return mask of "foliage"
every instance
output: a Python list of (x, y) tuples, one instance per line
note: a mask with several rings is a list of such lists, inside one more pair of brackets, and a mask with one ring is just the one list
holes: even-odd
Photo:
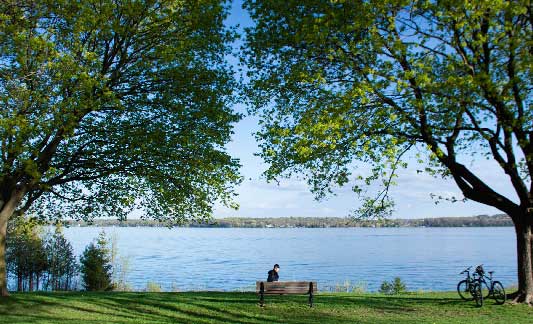
[(65, 238), (62, 233), (60, 225), (56, 227), (56, 232), (52, 235), (46, 235), (43, 231), (42, 226), (34, 219), (20, 216), (15, 219), (11, 225), (9, 239), (7, 245), (7, 264), (8, 273), (17, 280), (17, 291), (51, 290), (55, 291), (60, 290), (70, 290), (75, 289), (77, 284), (76, 280), (78, 273), (76, 258), (73, 252), (72, 245)]
[(17, 283), (17, 291), (28, 291), (39, 290), (39, 285), (44, 278), (45, 273), (48, 269), (48, 265), (44, 243), (40, 235), (41, 231), (39, 224), (32, 220), (28, 220), (22, 217), (18, 217), (16, 221), (16, 227), (11, 227), (11, 235), (7, 245), (6, 261), (8, 266), (7, 269), (15, 279)]
[(401, 278), (397, 277), (395, 277), (392, 283), (392, 291), (394, 294), (398, 294), (403, 293), (407, 291), (407, 287), (406, 287), (405, 283), (402, 282)]
[[(247, 0), (244, 4), (255, 24), (247, 30), (244, 61), (249, 67), (250, 82), (247, 91), (253, 110), (261, 116), (261, 129), (258, 133), (262, 157), (270, 165), (264, 175), (270, 180), (301, 173), (319, 199), (331, 192), (333, 187), (350, 184), (363, 201), (354, 215), (362, 217), (381, 217), (390, 215), (394, 206), (388, 190), (394, 184), (398, 168), (407, 167), (406, 154), (420, 163), (420, 171), (437, 177), (452, 178), (464, 197), (447, 197), (453, 202), (469, 199), (496, 208), (510, 216), (517, 231), (519, 291), (517, 301), (533, 302), (533, 258), (530, 243), (533, 236), (533, 97), (532, 52), (533, 24), (531, 2), (526, 0), (460, 1), (395, 0), (375, 1), (278, 0), (268, 1)], [(498, 180), (488, 183), (489, 174), (476, 163), (480, 158), (490, 160)], [(377, 193), (369, 195), (366, 191), (375, 182), (380, 186)]]
[(108, 246), (108, 242), (104, 232), (101, 232), (96, 242), (91, 242), (85, 249), (83, 253), (80, 257), (81, 272), (84, 288), (89, 291), (104, 291), (113, 289), (111, 277), (112, 277), (112, 271), (110, 251)]
[(391, 294), (392, 288), (391, 283), (387, 281), (383, 281), (381, 285), (380, 286), (379, 292), (385, 294)]
[[(527, 206), (533, 207), (530, 188), (533, 166), (533, 109), (531, 105), (531, 46), (528, 40), (532, 38), (531, 12), (528, 1), (407, 1), (401, 0), (379, 1), (249, 1), (244, 3), (256, 25), (247, 30), (244, 62), (250, 67), (248, 92), (253, 110), (260, 112), (262, 129), (256, 136), (261, 142), (261, 156), (270, 164), (265, 176), (269, 179), (303, 173), (318, 199), (329, 193), (332, 187), (354, 183), (353, 191), (366, 197), (364, 187), (380, 179), (382, 187), (376, 196), (368, 196), (359, 209), (359, 216), (387, 215), (392, 206), (388, 196), (389, 186), (394, 183), (397, 168), (406, 166), (402, 159), (405, 153), (416, 147), (419, 163), (427, 163), (422, 170), (439, 177), (452, 177), (466, 198), (498, 208), (515, 219), (526, 214)], [(488, 186), (474, 168), (464, 163), (472, 155), (494, 160), (509, 177), (504, 179), (515, 192), (519, 203)], [(356, 171), (362, 165), (355, 162), (362, 162), (369, 166)]]
[(4, 248), (7, 221), (14, 215), (33, 213), (41, 219), (53, 222), (64, 217), (83, 219), (105, 216), (125, 219), (132, 210), (139, 210), (144, 217), (156, 219), (170, 226), (192, 219), (210, 219), (214, 202), (235, 208), (234, 187), (242, 180), (238, 173), (239, 162), (228, 155), (224, 146), (230, 139), (233, 124), (241, 118), (231, 110), (236, 85), (232, 71), (225, 59), (236, 33), (223, 25), (230, 6), (225, 0), (174, 1), (112, 0), (49, 1), (45, 0), (25, 1), (7, 0), (0, 3), (0, 186), (0, 295), (6, 295)]
[(380, 287), (379, 292), (385, 294), (391, 295), (395, 295), (403, 293), (405, 293), (407, 290), (405, 283), (398, 277), (395, 277), (393, 281), (389, 282), (387, 281), (383, 281)]
[(482, 311), (468, 303), (461, 302), (455, 292), (445, 293), (429, 293), (396, 295), (329, 293), (321, 293), (315, 297), (315, 308), (306, 307), (306, 296), (291, 295), (271, 296), (264, 308), (258, 307), (258, 296), (254, 293), (226, 292), (136, 293), (106, 293), (74, 292), (66, 293), (13, 294), (11, 299), (0, 300), (0, 321), (12, 324), (38, 322), (59, 324), (76, 323), (80, 324), (117, 322), (126, 324), (135, 323), (245, 323), (249, 324), (280, 323), (292, 324), (359, 323), (365, 324), (378, 323), (394, 323), (403, 324), (416, 323), (487, 324), (530, 323), (533, 316), (533, 308), (522, 305), (496, 305), (489, 301), (484, 305)]
[(230, 109), (234, 84), (232, 74), (223, 58), (234, 35), (222, 25), (229, 8), (216, 0), (170, 2), (166, 1), (85, 1), (33, 1), (31, 6), (25, 6), (17, 1), (4, 1), (0, 5), (0, 97), (3, 107), (0, 113), (0, 186), (5, 194), (1, 199), (6, 204), (16, 191), (23, 194), (20, 210), (32, 209), (41, 218), (55, 219), (66, 215), (83, 218), (107, 215), (123, 219), (133, 208), (142, 209), (146, 215), (175, 223), (194, 216), (201, 218), (210, 215), (212, 203), (219, 197), (223, 203), (231, 204), (232, 188), (239, 180), (237, 173), (238, 163), (226, 154), (223, 147), (230, 138), (232, 123), (239, 119)]
[(72, 290), (77, 288), (77, 280), (79, 268), (73, 248), (71, 243), (64, 237), (61, 225), (57, 224), (54, 234), (48, 237), (45, 247), (48, 263), (46, 283), (45, 288), (48, 290)]

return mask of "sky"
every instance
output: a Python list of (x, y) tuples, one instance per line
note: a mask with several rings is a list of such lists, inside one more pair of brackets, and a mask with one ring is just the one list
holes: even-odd
[[(252, 134), (259, 130), (258, 117), (248, 115), (235, 125), (234, 134), (231, 141), (227, 146), (228, 153), (235, 158), (239, 158), (242, 165), (241, 173), (245, 179), (237, 189), (238, 196), (236, 200), (240, 207), (237, 211), (217, 205), (214, 212), (215, 218), (233, 217), (345, 217), (350, 215), (361, 203), (349, 184), (344, 187), (334, 189), (334, 194), (321, 201), (316, 201), (305, 181), (294, 179), (280, 179), (279, 183), (267, 183), (262, 174), (268, 166), (254, 154), (259, 152), (258, 144)], [(406, 169), (400, 171), (396, 186), (391, 189), (391, 196), (397, 204), (391, 218), (411, 218), (467, 216), (486, 214), (490, 215), (502, 213), (495, 208), (474, 202), (456, 202), (440, 201), (437, 205), (431, 194), (446, 197), (463, 197), (453, 180), (436, 178), (426, 174), (417, 173), (417, 165), (412, 165)], [(466, 161), (468, 166), (477, 171), (481, 178), (499, 192), (512, 197), (510, 183), (494, 162), (483, 159), (477, 159), (473, 161)], [(226, 25), (239, 25), (238, 31), (253, 24), (245, 10), (241, 8), (241, 1), (234, 1), (230, 15), (226, 21)], [(246, 113), (246, 107), (242, 104), (235, 104), (234, 109), (242, 113)], [(231, 64), (237, 64), (236, 60), (230, 59)], [(360, 164), (361, 171), (364, 172), (365, 166)]]

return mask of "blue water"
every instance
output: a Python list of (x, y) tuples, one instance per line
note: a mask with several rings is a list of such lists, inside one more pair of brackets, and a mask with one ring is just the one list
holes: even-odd
[[(514, 229), (510, 227), (494, 228), (337, 228), (315, 229), (299, 228), (275, 229), (217, 228), (131, 228), (109, 227), (104, 229), (110, 237), (115, 236), (120, 257), (128, 261), (129, 269), (126, 273), (126, 280), (134, 289), (143, 290), (148, 282), (158, 283), (164, 290), (253, 290), (256, 280), (266, 280), (267, 272), (275, 262), (280, 264), (280, 280), (317, 280), (320, 289), (329, 289), (347, 281), (368, 291), (376, 291), (384, 280), (391, 280), (397, 276), (405, 282), (409, 290), (454, 290), (457, 282), (462, 278), (458, 273), (468, 266), (483, 263), (487, 271), (495, 271), (494, 276), (506, 286), (516, 283), (516, 253)], [(102, 229), (76, 227), (65, 229), (65, 235), (72, 243), (77, 254), (81, 254), (85, 246), (95, 238)]]

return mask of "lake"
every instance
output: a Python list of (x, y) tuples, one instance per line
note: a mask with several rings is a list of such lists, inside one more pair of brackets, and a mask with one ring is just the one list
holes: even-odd
[[(134, 289), (143, 290), (149, 281), (159, 284), (163, 290), (254, 290), (256, 280), (266, 280), (268, 270), (276, 263), (280, 264), (280, 280), (316, 280), (320, 290), (330, 290), (338, 284), (362, 287), (368, 291), (376, 291), (384, 280), (389, 281), (398, 276), (406, 283), (409, 290), (455, 290), (456, 284), (463, 277), (458, 274), (468, 266), (483, 263), (486, 271), (495, 271), (494, 276), (507, 287), (517, 282), (515, 233), (513, 227), (481, 228), (193, 228), (105, 227), (107, 235), (116, 239), (119, 256), (128, 261), (129, 269), (126, 273), (126, 280)], [(102, 229), (90, 227), (72, 227), (64, 229), (78, 256)]]

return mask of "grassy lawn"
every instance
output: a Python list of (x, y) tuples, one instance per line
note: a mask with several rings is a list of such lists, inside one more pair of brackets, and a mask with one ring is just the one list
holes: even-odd
[(71, 293), (14, 293), (7, 299), (0, 299), (0, 323), (167, 323), (299, 323), (303, 324), (318, 323), (451, 323), (482, 323), (486, 324), (503, 323), (533, 323), (533, 307), (507, 304), (501, 306), (495, 305), (493, 300), (487, 300), (483, 308), (476, 308), (473, 302), (462, 302), (455, 293), (415, 293), (397, 296), (386, 296), (378, 294), (359, 294), (327, 293), (319, 294), (315, 299), (315, 307), (311, 309), (306, 304), (307, 296), (266, 296), (266, 305), (263, 309), (258, 306), (258, 299), (255, 293), (221, 292), (147, 293), (134, 292), (96, 293), (75, 292)]

